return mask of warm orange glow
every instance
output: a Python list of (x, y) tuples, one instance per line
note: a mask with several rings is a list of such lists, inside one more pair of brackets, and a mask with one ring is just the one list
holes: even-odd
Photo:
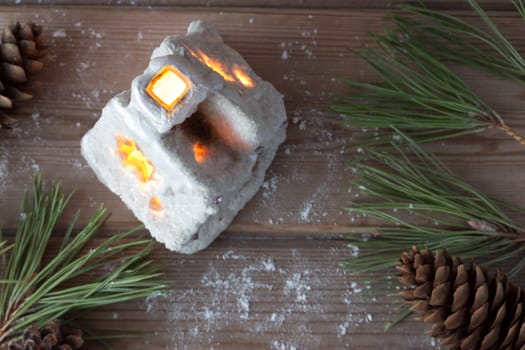
[(231, 82), (235, 82), (236, 81), (235, 77), (228, 73), (226, 68), (220, 60), (212, 58), (201, 51), (201, 50), (197, 49), (197, 51), (190, 51), (194, 57), (198, 58), (199, 60), (215, 72), (222, 76), (224, 80)]
[(200, 142), (196, 142), (193, 146), (194, 157), (196, 162), (199, 163), (203, 163), (206, 159), (208, 155), (208, 150), (206, 146)]
[(151, 209), (155, 211), (161, 211), (163, 208), (162, 203), (159, 197), (157, 196), (153, 196), (152, 198), (151, 196), (150, 202), (149, 204)]
[(227, 67), (218, 59), (213, 58), (207, 55), (203, 52), (198, 49), (195, 51), (189, 50), (192, 55), (198, 59), (212, 70), (220, 75), (225, 80), (229, 82), (235, 82), (240, 84), (247, 88), (251, 88), (254, 86), (254, 82), (246, 72), (240, 66), (235, 64), (232, 69)]
[(250, 77), (242, 68), (237, 65), (233, 65), (233, 72), (238, 81), (245, 87), (247, 88), (251, 88), (255, 85), (253, 81)]
[(174, 106), (182, 99), (189, 89), (191, 85), (187, 78), (177, 69), (172, 66), (164, 66), (152, 79), (146, 89), (147, 93), (164, 108), (169, 111), (173, 110)]
[(139, 178), (142, 182), (148, 182), (152, 177), (154, 172), (154, 168), (152, 164), (136, 146), (135, 142), (132, 140), (120, 135), (116, 135), (117, 147), (117, 151), (121, 156), (123, 160), (123, 164), (130, 167), (134, 169)]

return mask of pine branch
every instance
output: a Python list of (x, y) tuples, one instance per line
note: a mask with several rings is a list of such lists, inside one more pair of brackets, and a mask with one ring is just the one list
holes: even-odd
[[(87, 244), (107, 218), (106, 210), (101, 206), (86, 225), (78, 234), (71, 236), (78, 212), (66, 233), (60, 249), (48, 263), (43, 264), (43, 258), (48, 252), (48, 244), (57, 221), (69, 202), (71, 195), (65, 196), (61, 193), (60, 184), (56, 184), (48, 191), (43, 191), (41, 176), (36, 176), (31, 199), (26, 195), (22, 205), (19, 225), (12, 246), (6, 246), (5, 242), (0, 245), (0, 252), (2, 259), (0, 285), (0, 347), (19, 335), (26, 327), (33, 325), (40, 327), (71, 312), (135, 299), (162, 292), (167, 286), (157, 279), (162, 276), (158, 266), (154, 266), (149, 258), (153, 245), (152, 241), (135, 235), (137, 229), (113, 235), (97, 246), (87, 251)], [(78, 279), (87, 279), (91, 281), (80, 285), (71, 283)], [(110, 272), (107, 267), (114, 267)]]
[(374, 228), (372, 234), (362, 237), (352, 237), (350, 247), (360, 250), (357, 257), (349, 257), (343, 264), (353, 273), (371, 272), (395, 266), (399, 252), (412, 245), (427, 246), (432, 250), (446, 248), (455, 254), (465, 257), (483, 256), (488, 259), (487, 264), (503, 261), (519, 256), (521, 261), (510, 271), (511, 275), (521, 269), (525, 264), (524, 249), (525, 229), (505, 214), (504, 209), (521, 217), (525, 216), (525, 210), (510, 205), (489, 197), (456, 177), (439, 161), (405, 136), (401, 135), (407, 146), (391, 143), (392, 152), (374, 149), (367, 151), (362, 159), (352, 164), (353, 169), (361, 177), (356, 185), (370, 201), (350, 204), (348, 209), (352, 213), (380, 220), (383, 226)]
[[(509, 126), (499, 114), (478, 96), (450, 69), (442, 61), (443, 56), (455, 57), (454, 61), (476, 66), (474, 53), (469, 57), (467, 52), (476, 52), (479, 56), (479, 60), (486, 59), (488, 67), (501, 76), (511, 76), (509, 65), (514, 64), (513, 70), (525, 71), (525, 63), (509, 42), (500, 34), (490, 20), (473, 0), (471, 3), (493, 32), (492, 36), (486, 34), (475, 26), (454, 17), (421, 8), (406, 6), (406, 10), (410, 13), (422, 16), (434, 16), (442, 21), (432, 27), (403, 16), (392, 16), (391, 21), (394, 27), (385, 29), (384, 33), (374, 36), (376, 46), (363, 48), (358, 54), (380, 77), (382, 81), (375, 83), (348, 82), (357, 92), (342, 98), (332, 107), (334, 111), (346, 115), (348, 124), (369, 129), (379, 129), (379, 135), (365, 140), (364, 145), (387, 144), (391, 141), (391, 133), (382, 133), (386, 128), (394, 127), (402, 131), (419, 143), (441, 140), (463, 135), (478, 133), (489, 128), (498, 128), (525, 147), (525, 139)], [(440, 46), (431, 50), (425, 35), (443, 36), (451, 26), (451, 31), (463, 32), (475, 37), (485, 35), (497, 52), (501, 52), (502, 57), (491, 57), (474, 43), (458, 40), (457, 44), (469, 48), (464, 51), (442, 44), (443, 41), (433, 40)], [(506, 61), (506, 66), (500, 67), (503, 63), (495, 60)]]
[[(7, 241), (0, 241), (0, 257), (12, 248), (12, 245), (8, 246), (5, 245), (7, 245)], [(0, 239), (1, 237), (1, 231), (0, 233)]]
[[(511, 43), (501, 32), (493, 21), (475, 0), (468, 0), (469, 4), (483, 23), (483, 26), (477, 26), (458, 17), (416, 6), (402, 5), (401, 8), (406, 15), (393, 15), (392, 20), (398, 34), (427, 48), (440, 58), (453, 62), (481, 69), (502, 78), (515, 81), (521, 84), (525, 84), (525, 60)], [(520, 16), (525, 19), (525, 2), (521, 0), (515, 0), (513, 3)]]

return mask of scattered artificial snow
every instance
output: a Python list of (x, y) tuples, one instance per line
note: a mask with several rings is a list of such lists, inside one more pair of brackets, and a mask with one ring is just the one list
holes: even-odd
[(17, 172), (21, 173), (27, 171), (28, 169), (31, 173), (35, 173), (40, 171), (40, 167), (36, 160), (25, 155), (21, 157), (21, 159), (22, 167), (17, 170)]
[(279, 177), (277, 176), (273, 176), (273, 177), (266, 181), (262, 184), (263, 194), (263, 199), (267, 199), (273, 195), (278, 189), (279, 181)]
[(296, 345), (293, 343), (292, 343), (285, 341), (274, 340), (271, 345), (272, 349), (279, 350), (297, 350), (297, 345)]
[(350, 250), (351, 248), (351, 254), (349, 254), (353, 257), (358, 257), (359, 255), (359, 247), (351, 244), (347, 245), (347, 246)]
[(306, 130), (306, 121), (304, 120), (302, 120), (299, 125), (299, 130), (303, 131)]
[(281, 326), (285, 320), (286, 318), (284, 314), (280, 313), (273, 312), (270, 317), (270, 321), (276, 324), (276, 326)]
[(52, 37), (55, 38), (63, 38), (67, 37), (67, 34), (64, 28), (58, 28), (60, 29), (56, 29), (52, 34)]
[(338, 326), (338, 336), (341, 337), (347, 334), (348, 331), (350, 327), (350, 321), (347, 321), (342, 324)]
[(88, 168), (87, 164), (82, 160), (80, 159), (73, 159), (71, 162), (71, 163), (75, 169), (79, 170), (83, 170)]
[(2, 193), (6, 190), (7, 186), (7, 179), (9, 178), (8, 165), (7, 150), (3, 149), (0, 154), (0, 193)]
[(241, 259), (241, 257), (240, 255), (236, 255), (233, 250), (228, 250), (221, 256), (222, 260), (226, 260), (231, 259), (236, 260)]
[(307, 296), (310, 290), (311, 290), (311, 286), (304, 280), (303, 274), (307, 275), (311, 274), (309, 270), (307, 270), (303, 273), (293, 273), (292, 276), (287, 279), (284, 290), (285, 294), (287, 295), (291, 294), (295, 295), (295, 300), (299, 303), (303, 303), (307, 301)]
[(310, 201), (309, 201), (304, 204), (300, 214), (300, 218), (302, 222), (308, 222), (309, 220), (312, 209), (313, 203)]
[(87, 36), (91, 39), (100, 39), (104, 37), (103, 33), (98, 32), (93, 28), (89, 27), (91, 28), (81, 30), (81, 34)]
[(274, 262), (272, 258), (268, 258), (267, 260), (262, 260), (261, 263), (264, 270), (264, 271), (271, 272), (272, 272), (276, 270)]
[(358, 284), (356, 282), (352, 282), (350, 286), (350, 287), (353, 292), (353, 294), (358, 294), (362, 292), (362, 288), (358, 287)]
[(88, 69), (90, 66), (90, 62), (86, 61), (82, 61), (84, 62), (80, 62), (77, 66), (77, 70), (76, 68), (77, 73), (79, 73), (84, 70)]
[[(339, 298), (338, 316), (341, 321), (334, 323), (331, 333), (343, 347), (347, 340), (344, 336), (350, 328), (365, 325), (372, 320), (372, 314), (364, 309), (364, 298), (357, 295), (354, 290), (366, 287), (349, 281), (349, 277), (336, 265), (344, 252), (338, 247), (332, 247), (329, 252), (333, 256), (334, 266), (321, 268), (312, 261), (303, 257), (300, 251), (293, 248), (289, 250), (290, 261), (281, 262), (268, 255), (261, 256), (243, 255), (242, 250), (227, 249), (211, 258), (206, 269), (196, 276), (198, 283), (192, 283), (193, 288), (176, 288), (166, 296), (151, 297), (146, 300), (145, 307), (147, 314), (154, 316), (166, 309), (167, 317), (166, 331), (171, 335), (169, 348), (190, 347), (205, 347), (220, 341), (215, 337), (231, 328), (240, 331), (248, 337), (255, 337), (262, 334), (277, 334), (273, 337), (267, 347), (278, 349), (291, 349), (316, 348), (322, 345), (316, 330), (311, 328), (312, 324), (335, 316), (329, 306), (337, 302), (337, 295), (332, 295), (330, 305), (320, 302), (325, 298), (326, 287), (338, 280), (347, 281), (348, 288), (341, 291)], [(286, 334), (281, 333), (286, 328)]]

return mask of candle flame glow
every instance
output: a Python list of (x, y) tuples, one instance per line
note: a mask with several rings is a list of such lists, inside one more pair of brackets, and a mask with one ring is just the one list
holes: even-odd
[(238, 81), (245, 87), (250, 88), (254, 87), (254, 83), (252, 79), (250, 77), (242, 68), (237, 65), (233, 65), (233, 72)]
[(206, 146), (200, 142), (196, 142), (193, 146), (194, 157), (196, 162), (200, 164), (204, 162), (207, 158), (208, 154), (208, 150)]
[(228, 73), (223, 65), (219, 60), (215, 59), (212, 58), (205, 54), (200, 50), (197, 50), (197, 54), (195, 56), (200, 59), (201, 63), (202, 62), (211, 69), (215, 72), (222, 76), (226, 81), (233, 82), (235, 81), (235, 77), (234, 77)]
[(151, 209), (155, 211), (161, 211), (163, 208), (162, 203), (159, 197), (157, 196), (153, 196), (152, 198), (151, 196), (150, 202), (149, 204)]
[(121, 135), (116, 136), (117, 147), (117, 151), (122, 156), (123, 164), (132, 168), (138, 176), (141, 181), (145, 182), (149, 181), (152, 177), (154, 172), (154, 168), (150, 161), (146, 158), (144, 154), (138, 149), (134, 141), (125, 137)]
[(248, 74), (242, 67), (237, 64), (233, 65), (233, 69), (230, 69), (223, 64), (219, 59), (212, 58), (199, 49), (195, 50), (197, 51), (189, 50), (192, 55), (212, 70), (218, 74), (226, 81), (234, 83), (239, 83), (246, 88), (250, 88), (254, 87), (254, 83), (252, 79)]

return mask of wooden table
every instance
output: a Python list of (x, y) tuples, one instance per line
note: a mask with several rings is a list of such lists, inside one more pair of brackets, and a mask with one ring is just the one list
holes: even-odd
[[(398, 1), (364, 0), (359, 1), (271, 0), (181, 0), (167, 8), (168, 0), (94, 0), (84, 7), (71, 0), (49, 0), (49, 6), (36, 6), (40, 1), (22, 1), (22, 5), (0, 7), (0, 25), (13, 20), (32, 20), (43, 25), (51, 43), (51, 53), (33, 88), (35, 98), (12, 113), (19, 121), (15, 129), (0, 135), (0, 225), (8, 234), (16, 227), (19, 203), (35, 172), (41, 171), (47, 181), (60, 178), (66, 191), (76, 189), (75, 197), (59, 227), (65, 228), (75, 208), (82, 209), (81, 223), (85, 221), (102, 202), (113, 214), (93, 244), (116, 230), (134, 227), (139, 223), (117, 197), (99, 183), (79, 153), (80, 138), (99, 118), (101, 109), (111, 97), (130, 86), (131, 80), (145, 69), (152, 51), (166, 35), (183, 33), (191, 20), (201, 19), (215, 23), (227, 43), (241, 53), (257, 73), (284, 94), (289, 121), (288, 136), (268, 172), (263, 187), (220, 238), (206, 250), (190, 256), (175, 254), (157, 245), (153, 259), (164, 265), (167, 277), (175, 282), (168, 296), (103, 308), (85, 315), (81, 321), (96, 331), (123, 332), (150, 332), (150, 336), (114, 342), (117, 349), (305, 349), (336, 348), (377, 349), (434, 349), (436, 343), (423, 332), (429, 327), (409, 319), (385, 334), (382, 326), (396, 314), (391, 300), (368, 284), (360, 282), (338, 266), (349, 253), (343, 238), (367, 222), (353, 218), (343, 208), (357, 193), (352, 187), (353, 175), (344, 166), (352, 156), (343, 150), (354, 142), (360, 131), (342, 127), (340, 116), (329, 113), (329, 104), (347, 89), (339, 78), (370, 80), (374, 77), (364, 63), (352, 53), (368, 41), (367, 33), (380, 30), (385, 12)], [(488, 132), (477, 136), (444, 143), (437, 148), (438, 155), (460, 176), (487, 192), (525, 207), (525, 150), (499, 132)], [(525, 133), (524, 90), (512, 84), (465, 69), (460, 74), (517, 129)], [(505, 1), (483, 1), (519, 49), (525, 50), (522, 21)], [(433, 6), (458, 11), (465, 16), (471, 16), (463, 1), (434, 1)]]

